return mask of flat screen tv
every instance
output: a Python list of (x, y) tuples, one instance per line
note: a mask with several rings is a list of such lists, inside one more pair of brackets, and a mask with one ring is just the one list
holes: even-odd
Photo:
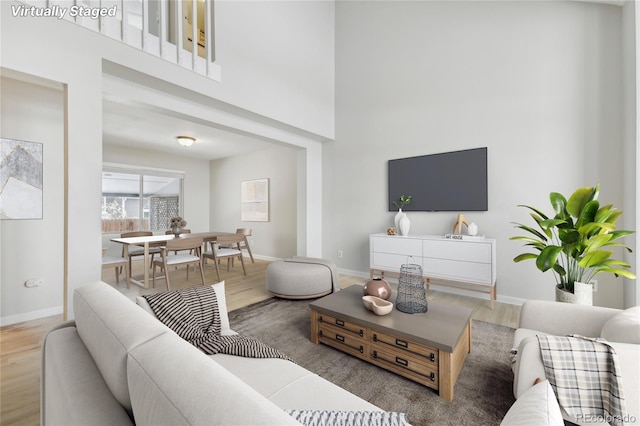
[(488, 202), (487, 147), (480, 148), (398, 159), (388, 161), (388, 181), (389, 211), (397, 211), (392, 201), (397, 201), (401, 195), (412, 195), (411, 203), (404, 206), (402, 211), (488, 211)]

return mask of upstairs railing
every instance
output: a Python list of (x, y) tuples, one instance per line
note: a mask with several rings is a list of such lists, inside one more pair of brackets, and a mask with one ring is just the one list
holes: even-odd
[[(22, 0), (23, 7), (12, 8), (13, 15), (30, 16), (53, 16), (70, 21), (104, 35), (208, 77), (220, 82), (220, 68), (215, 61), (213, 0)], [(196, 39), (197, 49), (192, 48)]]

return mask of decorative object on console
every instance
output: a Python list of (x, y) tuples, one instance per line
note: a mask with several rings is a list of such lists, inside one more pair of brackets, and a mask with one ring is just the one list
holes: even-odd
[(469, 223), (463, 214), (458, 214), (456, 221), (454, 224), (453, 228), (452, 233), (460, 235), (462, 232), (462, 226), (463, 224), (469, 227)]
[(400, 219), (399, 224), (400, 232), (402, 236), (407, 236), (409, 233), (410, 225), (410, 221), (406, 213), (403, 213), (401, 218)]
[(583, 187), (578, 189), (567, 199), (561, 194), (554, 192), (550, 193), (550, 201), (556, 215), (551, 218), (538, 209), (527, 205), (518, 205), (532, 211), (531, 216), (541, 230), (515, 222), (517, 228), (527, 231), (527, 235), (513, 237), (509, 239), (523, 241), (527, 247), (533, 247), (538, 253), (522, 253), (514, 258), (514, 263), (535, 258), (537, 268), (543, 272), (551, 270), (556, 280), (556, 301), (591, 304), (592, 297), (576, 297), (583, 287), (577, 283), (587, 284), (587, 292), (592, 293), (591, 282), (595, 275), (605, 272), (635, 280), (635, 274), (625, 268), (630, 268), (629, 263), (610, 258), (614, 251), (603, 249), (605, 247), (621, 246), (631, 252), (629, 247), (614, 241), (620, 238), (633, 233), (633, 231), (616, 230), (615, 222), (623, 212), (614, 208), (611, 204), (601, 207), (598, 201), (599, 185), (594, 187)]
[(396, 228), (394, 227), (391, 227), (387, 228), (387, 235), (396, 235)]
[(182, 217), (178, 216), (170, 218), (170, 227), (175, 237), (179, 236), (182, 232), (182, 228), (187, 225), (187, 223)]
[(478, 228), (476, 224), (474, 223), (470, 223), (468, 226), (467, 231), (468, 235), (472, 236), (476, 236), (478, 232)]
[(392, 291), (389, 283), (385, 280), (379, 277), (376, 277), (369, 280), (364, 284), (363, 289), (363, 295), (365, 296), (369, 295), (377, 297), (386, 300), (390, 298)]
[(393, 201), (393, 203), (398, 209), (398, 211), (395, 216), (394, 219), (395, 228), (399, 231), (400, 227), (399, 223), (403, 215), (402, 209), (403, 207), (411, 202), (412, 197), (410, 194), (409, 196), (401, 195), (399, 199), (397, 201)]
[(400, 274), (398, 280), (398, 294), (396, 300), (396, 308), (400, 311), (407, 313), (422, 313), (427, 312), (428, 304), (426, 297), (426, 289), (421, 266), (417, 264), (402, 264), (400, 270)]
[(371, 311), (375, 314), (380, 316), (389, 314), (393, 309), (393, 303), (378, 297), (370, 295), (366, 295), (362, 297), (365, 308)]

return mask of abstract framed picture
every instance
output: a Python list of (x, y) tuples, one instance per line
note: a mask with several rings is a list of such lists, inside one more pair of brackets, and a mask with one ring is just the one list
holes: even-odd
[(43, 219), (43, 144), (39, 143), (4, 138), (0, 138), (0, 219), (4, 220), (15, 219)]
[(243, 181), (241, 184), (241, 221), (260, 221), (269, 222), (269, 179), (258, 179), (256, 180)]

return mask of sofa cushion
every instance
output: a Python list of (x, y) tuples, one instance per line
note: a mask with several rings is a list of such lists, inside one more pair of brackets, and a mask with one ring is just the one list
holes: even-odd
[(122, 406), (130, 412), (131, 408), (127, 380), (126, 364), (128, 351), (133, 348), (147, 341), (164, 333), (171, 332), (166, 326), (148, 315), (139, 307), (120, 292), (104, 282), (98, 282), (78, 288), (74, 291), (73, 301), (77, 331), (84, 344), (91, 355), (111, 392)]
[(563, 426), (564, 423), (561, 411), (552, 388), (547, 379), (531, 387), (516, 400), (503, 419), (500, 426), (527, 426), (534, 425), (538, 426), (551, 425)]
[(635, 306), (616, 314), (607, 321), (604, 325), (601, 332), (601, 337), (610, 342), (615, 342), (636, 344), (640, 344), (640, 306)]
[(166, 333), (132, 350), (129, 355), (128, 364), (128, 379), (136, 424), (141, 425), (203, 425), (207, 424), (238, 425), (299, 425), (294, 419), (242, 381), (203, 353), (174, 334)]
[[(230, 332), (231, 330), (229, 321), (226, 301), (225, 286), (225, 280), (211, 285), (215, 292), (218, 305), (218, 309), (220, 317), (221, 327), (221, 334), (224, 335), (235, 334)], [(136, 299), (136, 303), (155, 318), (155, 314), (144, 297), (138, 296)]]
[(42, 424), (58, 425), (125, 425), (132, 424), (125, 410), (112, 394), (94, 362), (79, 336), (75, 326), (68, 326), (50, 331), (45, 338), (43, 345), (42, 389), (41, 414)]
[(228, 355), (217, 354), (210, 357), (268, 399), (284, 410), (331, 410), (354, 411), (381, 411), (381, 409), (294, 363), (285, 360), (272, 358), (262, 359), (251, 359)]

